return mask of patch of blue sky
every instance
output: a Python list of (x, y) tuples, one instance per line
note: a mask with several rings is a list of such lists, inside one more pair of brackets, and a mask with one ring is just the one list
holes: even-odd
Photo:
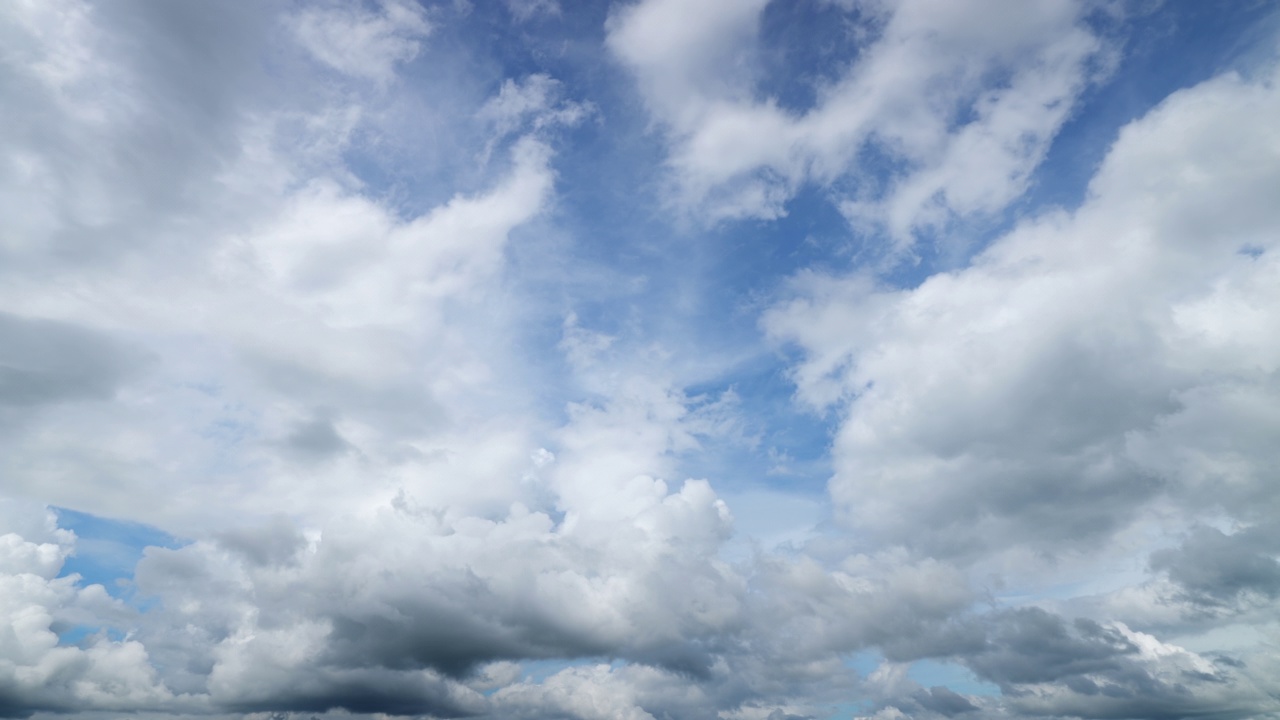
[[(1010, 231), (1020, 220), (1056, 208), (1075, 209), (1085, 200), (1089, 183), (1124, 124), (1143, 116), (1172, 93), (1223, 72), (1236, 71), (1248, 77), (1251, 67), (1274, 55), (1280, 30), (1280, 8), (1270, 3), (1235, 3), (1223, 5), (1176, 1), (1149, 12), (1137, 12), (1119, 22), (1107, 13), (1096, 13), (1085, 19), (1095, 32), (1121, 48), (1118, 67), (1109, 72), (1100, 65), (1092, 68), (1100, 81), (1088, 86), (1077, 100), (1077, 106), (1050, 143), (1045, 157), (1033, 172), (1027, 193), (993, 215), (955, 219), (939, 228), (920, 231), (912, 255), (883, 272), (881, 279), (894, 287), (914, 288), (933, 275), (965, 266), (993, 240)], [(900, 162), (885, 156), (873, 142), (860, 148), (857, 176), (847, 182), (859, 194), (877, 198), (876, 180), (894, 177), (905, 169)], [(963, 107), (952, 123), (957, 127), (973, 119)], [(885, 238), (866, 237), (864, 247), (885, 246)], [(1000, 85), (1002, 77), (987, 77), (989, 85)], [(1104, 53), (1096, 64), (1108, 62)]]
[(862, 650), (845, 658), (844, 663), (846, 666), (856, 671), (861, 677), (865, 678), (877, 669), (884, 661), (884, 656), (879, 652), (875, 650)]
[(152, 546), (175, 548), (183, 546), (184, 542), (156, 528), (144, 524), (101, 517), (64, 508), (54, 507), (60, 527), (74, 532), (77, 537), (75, 552), (63, 565), (61, 576), (80, 575), (82, 585), (101, 584), (113, 597), (131, 599), (131, 580), (136, 566), (146, 548)]
[(842, 270), (855, 260), (859, 246), (827, 190), (805, 185), (786, 203), (784, 216), (772, 221), (747, 221), (721, 227), (709, 239), (715, 252), (717, 279), (723, 285), (722, 292), (734, 297), (750, 300), (769, 300), (780, 282), (800, 271)]
[[(616, 670), (626, 665), (625, 661), (617, 659), (612, 660), (600, 657), (581, 657), (583, 658), (524, 660), (519, 662), (521, 671), (520, 681), (536, 684), (542, 684), (549, 678), (565, 670), (573, 668), (594, 666), (604, 663), (609, 664), (612, 669)], [(490, 696), (502, 688), (495, 687), (483, 693)]]
[(732, 390), (741, 421), (740, 436), (716, 445), (704, 443), (704, 447), (682, 459), (682, 468), (690, 477), (733, 478), (733, 484), (741, 489), (776, 489), (811, 496), (822, 496), (831, 470), (828, 452), (834, 419), (819, 415), (797, 405), (793, 399), (794, 387), (781, 359), (762, 355), (757, 361), (713, 382), (691, 387), (691, 391), (718, 397)]
[(781, 107), (798, 115), (816, 107), (822, 88), (838, 81), (859, 56), (875, 39), (878, 28), (873, 18), (859, 8), (847, 10), (836, 3), (802, 1), (798, 2), (772, 2), (766, 5), (761, 17), (757, 91), (761, 100), (772, 99)]
[[(606, 661), (602, 658), (587, 657), (589, 658), (560, 659), (526, 660), (521, 662), (522, 679), (540, 684), (550, 677), (564, 670), (576, 667), (582, 667), (593, 666)], [(622, 665), (621, 660), (614, 663), (615, 667)]]
[(485, 160), (482, 155), (492, 132), (473, 115), (510, 80), (519, 81), (532, 74), (544, 73), (568, 87), (581, 88), (594, 96), (611, 85), (592, 81), (599, 74), (603, 19), (607, 6), (587, 4), (582, 9), (543, 19), (536, 15), (524, 23), (513, 23), (504, 3), (459, 3), (433, 5), (429, 15), (434, 31), (420, 42), (418, 54), (401, 69), (401, 85), (389, 91), (362, 100), (378, 118), (365, 128), (360, 128), (344, 155), (345, 164), (363, 184), (362, 192), (381, 200), (407, 218), (416, 217), (460, 194), (482, 193), (489, 188), (508, 160), (500, 145)]
[(910, 678), (926, 688), (941, 686), (960, 694), (984, 696), (995, 696), (1001, 694), (999, 687), (992, 683), (981, 680), (969, 670), (957, 664), (940, 660), (926, 659), (913, 662), (908, 672)]
[(1107, 566), (1092, 569), (1086, 574), (1077, 575), (1068, 580), (1049, 583), (1032, 583), (1005, 586), (991, 592), (991, 599), (997, 607), (1016, 607), (1035, 606), (1084, 597), (1100, 597), (1139, 585), (1149, 578), (1149, 569), (1147, 561), (1148, 551), (1139, 555)]
[(759, 314), (785, 295), (788, 280), (801, 269), (826, 268), (837, 270), (847, 264), (848, 234), (844, 220), (818, 189), (804, 188), (787, 204), (788, 215), (773, 221), (755, 220), (727, 223), (695, 235), (658, 219), (636, 229), (649, 237), (648, 248), (628, 258), (616, 258), (643, 272), (646, 282), (630, 301), (645, 311), (646, 336), (673, 347), (696, 347), (698, 355), (729, 359), (723, 370), (733, 375), (740, 365), (758, 366), (757, 355), (773, 353), (760, 344)]
[(70, 646), (87, 647), (102, 639), (114, 642), (121, 642), (127, 635), (119, 629), (100, 625), (78, 624), (67, 627), (62, 627), (55, 623), (51, 628), (58, 635), (58, 644), (62, 646)]
[[(969, 670), (957, 664), (943, 660), (925, 659), (912, 662), (907, 673), (912, 680), (926, 688), (941, 686), (961, 694), (985, 696), (1000, 695), (1000, 689), (995, 684), (981, 680)], [(885, 660), (884, 656), (876, 650), (864, 650), (845, 658), (845, 665), (856, 671), (864, 678), (868, 677), (880, 667)]]
[(663, 199), (665, 172), (662, 162), (665, 146), (657, 134), (645, 132), (645, 118), (639, 108), (628, 107), (626, 99), (614, 97), (615, 89), (584, 96), (566, 95), (566, 101), (591, 101), (595, 113), (568, 132), (567, 142), (556, 142), (557, 199), (554, 211), (557, 220), (576, 240), (574, 250), (585, 262), (610, 264), (652, 257), (682, 238), (670, 221), (671, 214)]
[[(562, 334), (561, 319), (572, 312), (583, 329), (616, 337), (618, 347), (656, 345), (673, 352), (696, 346), (697, 352), (673, 358), (673, 365), (683, 365), (689, 393), (718, 393), (743, 382), (759, 385), (780, 378), (780, 358), (759, 340), (758, 314), (776, 300), (787, 277), (795, 270), (819, 262), (839, 236), (842, 220), (835, 211), (805, 213), (773, 223), (743, 223), (695, 238), (639, 209), (643, 201), (620, 185), (584, 213), (568, 218), (571, 248), (551, 247), (550, 252), (560, 254), (558, 266), (530, 276), (525, 270), (537, 268), (547, 256), (533, 256), (539, 248), (537, 237), (524, 244), (525, 229), (514, 233), (513, 250), (523, 283), (540, 283), (531, 289), (548, 310), (530, 343), (552, 353)], [(771, 402), (792, 392), (786, 383), (778, 383), (778, 392), (761, 396)], [(808, 193), (796, 201), (824, 207)], [(617, 181), (604, 178), (598, 186)]]
[(746, 550), (753, 554), (755, 550), (772, 551), (798, 550), (821, 532), (829, 513), (829, 507), (818, 498), (787, 491), (749, 489), (744, 491), (732, 491), (721, 494), (733, 514), (735, 538), (728, 551), (729, 557), (747, 557)]
[[(822, 492), (829, 470), (826, 459), (831, 421), (801, 408), (792, 401), (794, 386), (786, 372), (787, 355), (761, 341), (759, 314), (783, 296), (788, 279), (803, 268), (827, 267), (836, 272), (847, 264), (848, 245), (844, 220), (818, 189), (804, 189), (790, 202), (788, 215), (776, 221), (728, 223), (696, 236), (639, 208), (644, 200), (621, 186), (585, 213), (574, 218), (575, 248), (562, 271), (568, 276), (555, 319), (571, 311), (583, 329), (615, 336), (622, 353), (654, 344), (674, 354), (669, 365), (680, 368), (686, 394), (715, 400), (731, 390), (738, 399), (744, 437), (718, 444), (709, 442), (685, 459), (684, 471), (688, 476), (727, 480), (740, 485), (789, 486), (805, 492)], [(554, 354), (563, 330), (557, 321), (537, 329), (541, 351), (530, 356)], [(620, 221), (609, 222), (610, 213)]]

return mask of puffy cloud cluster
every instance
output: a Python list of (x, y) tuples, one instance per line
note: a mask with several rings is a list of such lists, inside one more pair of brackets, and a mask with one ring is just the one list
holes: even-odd
[(202, 684), (216, 704), (247, 709), (328, 709), (465, 715), (485, 705), (481, 696), (464, 685), (476, 669), (496, 660), (604, 656), (629, 658), (693, 673), (705, 672), (707, 648), (739, 615), (735, 578), (711, 558), (689, 552), (687, 560), (669, 560), (705, 523), (697, 514), (721, 512), (705, 484), (690, 483), (680, 492), (665, 496), (645, 477), (647, 507), (625, 525), (615, 518), (605, 539), (600, 528), (557, 526), (547, 515), (518, 507), (498, 521), (466, 516), (452, 521), (404, 502), (370, 517), (327, 526), (313, 543), (298, 538), (266, 563), (217, 544), (198, 544), (174, 551), (151, 551), (137, 569), (139, 591), (162, 598), (164, 608), (151, 611), (141, 638), (184, 642), (167, 650), (208, 672), (187, 677), (185, 682)]
[(1147, 117), (1124, 130), (1090, 187), (1090, 199), (1078, 210), (1030, 219), (990, 246), (968, 268), (933, 276), (912, 290), (882, 288), (872, 278), (805, 275), (796, 280), (801, 297), (771, 312), (765, 324), (776, 337), (798, 343), (807, 354), (796, 375), (802, 397), (820, 407), (838, 402), (849, 409), (834, 446), (837, 469), (831, 492), (850, 520), (867, 532), (935, 554), (986, 554), (1006, 548), (1073, 549), (1106, 540), (1148, 512), (1174, 512), (1210, 520), (1215, 511), (1246, 525), (1263, 522), (1274, 512), (1274, 451), (1261, 441), (1278, 427), (1272, 413), (1277, 362), (1275, 226), (1280, 219), (1271, 198), (1280, 186), (1276, 130), (1264, 119), (1280, 108), (1280, 98), (1270, 77), (1251, 82), (1226, 75), (1172, 97)]
[[(1124, 128), (1091, 184), (1083, 206), (1028, 219), (991, 244), (966, 268), (932, 276), (913, 289), (887, 288), (870, 275), (801, 274), (795, 281), (796, 298), (773, 309), (763, 321), (774, 338), (799, 345), (806, 355), (794, 374), (803, 401), (841, 412), (830, 489), (844, 522), (869, 545), (889, 544), (1000, 576), (1031, 594), (1050, 583), (1081, 582), (1100, 571), (1123, 585), (1061, 606), (1197, 635), (1241, 620), (1272, 622), (1277, 545), (1270, 528), (1277, 498), (1274, 448), (1277, 362), (1277, 210), (1271, 199), (1280, 189), (1280, 136), (1267, 118), (1280, 111), (1280, 93), (1269, 71), (1250, 81), (1229, 74), (1175, 94), (1144, 118)], [(980, 645), (956, 654), (980, 676), (998, 683), (1011, 710), (1039, 715), (1153, 717), (1200, 711), (1242, 715), (1274, 711), (1273, 684), (1264, 673), (1275, 653), (1269, 640), (1213, 662), (1124, 627), (1081, 620), (1070, 626), (1038, 609), (989, 618), (1002, 624)], [(1106, 571), (1121, 558), (1149, 554), (1151, 575)], [(1184, 543), (1162, 547), (1160, 538), (1184, 532)]]
[(109, 643), (104, 637), (92, 638), (82, 647), (60, 645), (58, 635), (59, 628), (121, 619), (131, 613), (118, 601), (110, 597), (101, 585), (80, 586), (77, 576), (58, 576), (75, 540), (71, 533), (57, 528), (54, 514), (39, 506), (11, 501), (0, 502), (0, 520), (6, 532), (0, 535), (0, 614), (7, 622), (0, 634), (0, 716), (26, 716), (37, 710), (72, 712), (88, 708), (129, 710), (143, 707), (163, 710), (175, 706), (175, 695), (159, 680), (143, 644), (132, 639)]
[[(465, 149), (502, 157), (472, 191), (423, 189), (441, 202), (409, 212), (365, 193), (342, 159), (392, 110), (384, 93), (359, 75), (335, 92), (330, 82), (305, 82), (309, 47), (272, 43), (315, 9), (277, 19), (274, 8), (220, 12), (199, 3), (167, 5), (162, 11), (129, 5), (110, 13), (83, 2), (15, 7), (5, 31), (14, 38), (6, 67), (24, 111), (4, 141), (7, 199), (39, 189), (39, 200), (9, 207), (1, 294), (4, 373), (0, 383), (6, 491), (97, 513), (182, 528), (217, 528), (224, 518), (210, 507), (262, 515), (284, 507), (299, 515), (325, 514), (334, 502), (384, 503), (411, 477), (447, 465), (452, 476), (507, 474), (513, 479), (485, 495), (438, 484), (441, 502), (509, 503), (531, 447), (521, 413), (518, 365), (504, 359), (517, 307), (506, 301), (501, 281), (509, 232), (542, 212), (552, 193), (551, 148), (539, 113), (561, 113), (555, 125), (575, 121), (549, 90), (528, 99), (518, 114), (535, 119), (518, 134)], [(413, 27), (421, 18), (398, 5), (385, 5), (376, 19), (325, 10), (327, 22), (356, 25), (344, 38), (378, 52), (381, 30), (360, 41), (365, 24)], [(299, 75), (273, 79), (257, 63), (262, 55)], [(135, 23), (150, 29), (135, 46), (117, 41)], [(352, 475), (388, 478), (376, 488), (349, 482)], [(70, 47), (94, 60), (72, 64)], [(477, 104), (456, 121), (469, 126)]]

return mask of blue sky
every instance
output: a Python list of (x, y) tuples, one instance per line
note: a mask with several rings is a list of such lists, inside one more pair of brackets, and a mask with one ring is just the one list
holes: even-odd
[(1280, 430), (1280, 211), (1280, 15), (1274, 2), (724, 0), (166, 3), (53, 0), (0, 10), (0, 454), (0, 712), (0, 716), (241, 717), (248, 715), (652, 719), (1280, 717), (1280, 554), (1277, 434)]

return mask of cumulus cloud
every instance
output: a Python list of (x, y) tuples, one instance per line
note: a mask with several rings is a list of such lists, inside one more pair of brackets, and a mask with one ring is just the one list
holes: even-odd
[[(807, 356), (795, 373), (801, 397), (817, 406), (836, 404), (848, 409), (833, 448), (838, 468), (830, 489), (851, 523), (878, 536), (935, 554), (985, 555), (1008, 547), (1075, 548), (1107, 540), (1161, 503), (1172, 502), (1189, 517), (1217, 509), (1250, 524), (1269, 512), (1270, 453), (1252, 440), (1275, 425), (1250, 399), (1273, 396), (1274, 332), (1256, 332), (1248, 318), (1270, 323), (1274, 244), (1266, 237), (1278, 219), (1267, 197), (1278, 183), (1274, 130), (1262, 118), (1275, 110), (1277, 95), (1271, 77), (1251, 83), (1226, 75), (1174, 96), (1147, 117), (1124, 129), (1090, 187), (1090, 199), (1075, 213), (1051, 213), (1023, 223), (976, 258), (970, 268), (935, 276), (909, 291), (882, 288), (871, 278), (805, 274), (795, 280), (800, 297), (768, 314), (764, 324), (776, 338), (798, 343)], [(1238, 251), (1254, 245), (1265, 250), (1256, 256)]]
[(743, 583), (714, 553), (728, 529), (729, 513), (704, 481), (690, 481), (671, 493), (663, 481), (642, 474), (648, 452), (667, 453), (666, 443), (640, 447), (639, 455), (619, 455), (609, 436), (610, 415), (630, 410), (605, 407), (586, 411), (566, 428), (561, 454), (541, 471), (558, 500), (552, 515), (517, 504), (499, 518), (461, 515), (452, 507), (427, 505), (407, 492), (367, 516), (340, 517), (305, 533), (284, 523), (244, 530), (175, 550), (149, 549), (135, 576), (139, 593), (159, 598), (163, 606), (149, 612), (137, 636), (174, 657), (158, 656), (167, 668), (184, 658), (187, 670), (176, 672), (174, 684), (207, 694), (216, 706), (246, 710), (345, 708), (357, 712), (474, 714), (487, 704), (462, 682), (489, 663), (514, 659), (596, 656), (627, 658), (680, 673), (705, 674), (722, 635), (741, 621)]
[[(366, 716), (788, 720), (829, 717), (1246, 717), (1278, 712), (1275, 644), (1256, 630), (1276, 627), (1277, 324), (1280, 110), (1274, 71), (1222, 75), (1177, 93), (1120, 131), (1077, 208), (1029, 211), (965, 266), (903, 285), (878, 260), (845, 270), (849, 257), (767, 257), (744, 278), (698, 278), (666, 304), (662, 278), (745, 248), (736, 231), (751, 227), (790, 248), (796, 226), (732, 222), (779, 218), (803, 187), (820, 188), (836, 227), (885, 235), (891, 257), (917, 243), (948, 243), (955, 223), (998, 216), (1025, 191), (1058, 132), (1118, 61), (1108, 13), (1080, 3), (825, 3), (812, 6), (849, 57), (801, 73), (813, 102), (771, 94), (765, 79), (778, 3), (645, 1), (580, 13), (558, 3), (152, 4), (59, 0), (5, 7), (0, 22), (6, 127), (0, 141), (0, 623), (0, 716)], [(819, 426), (805, 442), (830, 448), (829, 504), (803, 472), (777, 475), (788, 414), (747, 415), (784, 398), (787, 379)], [(735, 300), (713, 323), (763, 314), (763, 335), (723, 357), (700, 344), (721, 328), (695, 326), (655, 339), (656, 307), (703, 303)], [(179, 541), (137, 550), (137, 567), (111, 577), (92, 530), (146, 523)], [(655, 167), (669, 172), (671, 205), (641, 211)], [(925, 660), (965, 678), (933, 682)], [(732, 462), (705, 460), (730, 445)]]
[(87, 708), (128, 710), (147, 707), (162, 710), (179, 706), (173, 693), (158, 679), (145, 647), (134, 639), (111, 640), (103, 636), (91, 637), (80, 647), (60, 644), (58, 630), (84, 620), (129, 614), (119, 602), (109, 597), (101, 585), (78, 586), (76, 576), (58, 576), (66, 558), (74, 550), (75, 538), (69, 531), (57, 529), (54, 513), (32, 504), (7, 501), (0, 504), (0, 527), (21, 531), (0, 534), (0, 611), (8, 625), (0, 636), (0, 717), (24, 717), (39, 709), (72, 712)]
[[(50, 26), (38, 9), (24, 10), (13, 29), (30, 55), (11, 68), (30, 98), (23, 131), (6, 136), (5, 152), (20, 165), (47, 169), (46, 201), (98, 195), (106, 215), (90, 217), (79, 206), (15, 208), (16, 223), (45, 218), (5, 247), (5, 404), (42, 402), (41, 412), (13, 416), (4, 459), (10, 492), (31, 494), (72, 507), (174, 527), (221, 523), (207, 511), (227, 472), (242, 476), (243, 509), (290, 506), (310, 496), (317, 510), (334, 498), (288, 488), (304, 474), (310, 487), (343, 486), (366, 498), (370, 488), (350, 486), (346, 473), (409, 475), (449, 459), (454, 441), (490, 444), (481, 465), (507, 459), (517, 469), (529, 451), (510, 422), (500, 433), (487, 428), (461, 441), (450, 423), (481, 387), (497, 398), (504, 393), (491, 385), (500, 357), (488, 339), (504, 336), (499, 284), (509, 232), (540, 213), (552, 194), (551, 149), (542, 137), (526, 131), (500, 147), (505, 162), (474, 192), (453, 192), (440, 203), (405, 218), (392, 206), (364, 196), (334, 159), (353, 144), (351, 122), (360, 123), (362, 95), (339, 97), (305, 82), (275, 96), (253, 92), (268, 81), (240, 66), (244, 46), (261, 55), (272, 38), (269, 18), (176, 5), (162, 11), (112, 15), (110, 23)], [(209, 36), (191, 52), (228, 60), (247, 77), (195, 67), (197, 57), (164, 64), (168, 44), (207, 18)], [(29, 60), (58, 53), (64, 44), (99, 57), (79, 72), (103, 77), (50, 77)], [(118, 23), (152, 24), (160, 41), (125, 47), (113, 43)], [(185, 127), (192, 135), (162, 128), (145, 141), (136, 136), (139, 124)], [(159, 97), (145, 117), (127, 98)], [(381, 12), (398, 23), (407, 9), (387, 4)], [(62, 103), (78, 111), (40, 124)], [(71, 4), (74, 18), (100, 12), (90, 5)], [(100, 402), (43, 407), (58, 398)], [(375, 502), (386, 502), (400, 485), (392, 482)], [(147, 356), (156, 364), (149, 374), (135, 372)], [(83, 253), (95, 254), (106, 267), (83, 263)], [(130, 498), (141, 495), (155, 500), (140, 506)], [(20, 176), (6, 186), (30, 187)]]
[[(1025, 191), (1031, 174), (1086, 87), (1107, 71), (1113, 49), (1085, 22), (1085, 5), (1058, 2), (1037, 4), (908, 2), (896, 5), (858, 4), (837, 20), (850, 28), (846, 42), (859, 44), (857, 57), (840, 76), (818, 85), (813, 107), (789, 109), (757, 89), (753, 53), (765, 2), (700, 3), (693, 13), (685, 3), (653, 0), (619, 8), (611, 18), (609, 46), (634, 74), (651, 113), (667, 132), (679, 204), (709, 218), (779, 217), (788, 201), (806, 182), (828, 187), (841, 178), (861, 188), (838, 202), (855, 226), (886, 229), (899, 247), (912, 245), (915, 233), (946, 227), (953, 219), (994, 214)], [(872, 151), (887, 159), (878, 165), (902, 168), (872, 182), (884, 167), (864, 168)]]

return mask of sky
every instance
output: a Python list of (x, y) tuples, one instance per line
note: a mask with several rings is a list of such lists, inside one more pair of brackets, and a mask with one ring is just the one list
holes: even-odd
[(0, 5), (0, 718), (452, 718), (614, 720), (838, 720), (1280, 718), (1280, 5), (1274, 2), (1051, 0), (253, 0), (15, 0)]

